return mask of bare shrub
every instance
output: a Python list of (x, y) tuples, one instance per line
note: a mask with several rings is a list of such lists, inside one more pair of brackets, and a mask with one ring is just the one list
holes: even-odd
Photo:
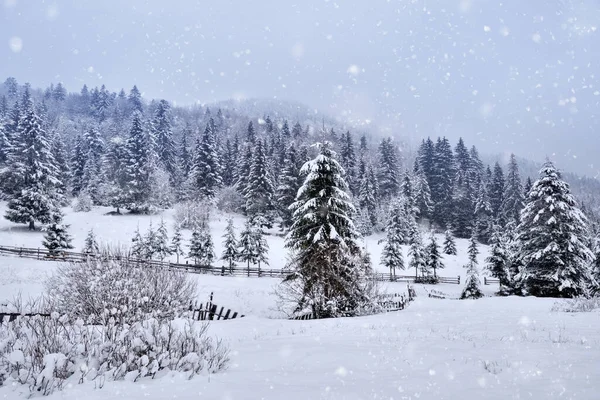
[(224, 187), (220, 189), (216, 196), (216, 205), (218, 209), (224, 212), (233, 213), (237, 213), (241, 212), (245, 204), (245, 200), (243, 196), (239, 194), (239, 191), (235, 189), (232, 185), (228, 187)]
[(208, 220), (212, 206), (211, 202), (205, 201), (200, 202), (196, 201), (186, 201), (175, 205), (175, 215), (174, 213), (175, 224), (179, 225), (183, 229), (193, 229), (201, 225), (204, 221)]
[(92, 199), (88, 193), (86, 192), (82, 192), (77, 198), (73, 207), (73, 211), (76, 212), (90, 212), (92, 209)]
[(558, 301), (554, 303), (552, 307), (552, 311), (559, 312), (585, 312), (600, 311), (600, 298), (596, 297), (592, 298), (578, 298)]
[(150, 316), (162, 319), (178, 317), (196, 296), (197, 284), (186, 273), (148, 265), (141, 261), (130, 260), (122, 249), (102, 247), (100, 256), (90, 258), (84, 262), (63, 264), (59, 267), (46, 283), (47, 297), (54, 310), (71, 318), (81, 318), (92, 323), (102, 323), (112, 317), (122, 322), (131, 323)]

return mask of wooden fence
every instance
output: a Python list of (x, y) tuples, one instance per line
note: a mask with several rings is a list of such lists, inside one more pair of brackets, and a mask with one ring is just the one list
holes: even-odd
[(484, 285), (500, 284), (498, 283), (500, 283), (499, 279), (491, 278), (484, 277)]
[[(231, 268), (223, 266), (221, 267), (210, 267), (193, 264), (174, 263), (156, 260), (138, 259), (131, 257), (127, 257), (128, 261), (151, 267), (158, 267), (184, 271), (189, 273), (202, 274), (208, 274), (218, 276), (251, 277), (260, 277), (283, 278), (290, 272), (284, 269), (268, 269), (252, 267), (251, 268), (238, 266)], [(61, 252), (58, 256), (50, 254), (48, 250), (40, 248), (31, 248), (7, 246), (0, 246), (0, 254), (9, 255), (32, 259), (51, 261), (74, 262), (83, 262), (87, 260), (102, 256), (98, 255), (66, 251)], [(408, 282), (425, 283), (419, 281), (424, 278), (407, 275), (397, 275), (389, 273), (374, 273), (374, 279), (379, 281), (396, 282)], [(456, 277), (447, 277), (437, 276), (439, 283), (456, 284), (460, 284), (460, 276)], [(113, 260), (118, 260), (122, 257), (114, 257)]]
[(244, 317), (244, 315), (240, 315), (238, 316), (238, 312), (232, 312), (230, 308), (226, 310), (222, 306), (218, 312), (216, 311), (220, 308), (215, 304), (213, 302), (213, 294), (211, 291), (210, 300), (204, 304), (196, 302), (190, 304), (189, 309), (190, 317), (194, 320), (202, 321), (207, 320), (223, 320), (234, 319), (238, 317), (240, 318)]

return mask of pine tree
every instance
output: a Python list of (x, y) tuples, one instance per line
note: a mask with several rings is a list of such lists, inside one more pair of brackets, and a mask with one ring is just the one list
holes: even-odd
[(356, 160), (355, 147), (353, 141), (352, 136), (348, 130), (345, 135), (343, 135), (340, 151), (340, 163), (345, 173), (345, 178), (350, 188), (352, 193), (358, 194), (358, 184), (356, 178)]
[(174, 234), (171, 240), (171, 246), (170, 248), (171, 254), (175, 254), (177, 258), (176, 261), (178, 264), (180, 256), (184, 254), (183, 247), (183, 240), (181, 232), (181, 228), (179, 224), (175, 224), (174, 233)]
[(4, 218), (16, 223), (28, 223), (30, 231), (34, 229), (36, 220), (43, 224), (55, 223), (54, 215), (61, 200), (57, 189), (62, 184), (58, 179), (58, 171), (55, 160), (52, 154), (47, 134), (43, 127), (43, 122), (36, 113), (32, 102), (26, 89), (25, 98), (19, 124), (18, 140), (15, 140), (9, 159), (9, 179), (19, 190), (9, 193), (8, 209)]
[(124, 198), (125, 208), (133, 212), (150, 212), (155, 205), (151, 203), (152, 195), (152, 178), (155, 171), (155, 156), (153, 150), (154, 146), (150, 133), (143, 129), (140, 113), (135, 113), (133, 117), (128, 139), (126, 145), (125, 174), (125, 189)]
[(67, 197), (67, 186), (70, 180), (70, 171), (67, 154), (63, 144), (64, 138), (55, 133), (51, 140), (51, 152), (55, 160), (57, 168), (57, 177), (59, 182), (56, 187), (58, 198), (63, 200), (58, 204), (61, 206), (66, 206), (70, 203)]
[(428, 267), (428, 269), (433, 270), (434, 279), (437, 277), (437, 270), (445, 267), (441, 260), (442, 260), (442, 256), (440, 252), (439, 246), (433, 233), (432, 233), (430, 237), (430, 241), (426, 249), (427, 257), (426, 263)]
[(490, 203), (492, 210), (494, 219), (499, 219), (503, 200), (505, 182), (503, 170), (497, 161), (494, 166), (493, 175), (492, 180), (488, 184), (488, 192), (490, 199)]
[(433, 175), (430, 183), (433, 205), (433, 211), (432, 216), (433, 222), (442, 227), (448, 226), (452, 215), (452, 201), (453, 187), (455, 179), (455, 173), (454, 156), (449, 141), (445, 138), (439, 138), (435, 146), (433, 156)]
[(264, 144), (257, 140), (254, 151), (253, 158), (248, 178), (248, 183), (246, 189), (245, 198), (246, 202), (245, 207), (246, 212), (251, 218), (262, 217), (266, 226), (271, 227), (275, 207), (273, 201), (274, 189), (271, 177), (268, 171), (266, 157), (264, 151)]
[(291, 143), (287, 150), (283, 168), (280, 179), (280, 184), (277, 190), (276, 197), (279, 208), (279, 214), (282, 220), (281, 223), (282, 228), (289, 228), (292, 223), (292, 213), (289, 207), (295, 200), (296, 195), (303, 182), (303, 177), (300, 173), (303, 161), (299, 157), (293, 143)]
[(252, 235), (252, 239), (254, 242), (254, 247), (257, 265), (260, 273), (261, 263), (264, 265), (269, 265), (267, 256), (269, 247), (267, 242), (265, 238), (265, 234), (261, 227), (260, 223), (253, 226)]
[(415, 279), (418, 279), (418, 271), (422, 270), (425, 267), (426, 263), (423, 244), (421, 234), (418, 227), (416, 223), (413, 223), (411, 227), (410, 237), (410, 241), (409, 254), (410, 259), (409, 268), (415, 268)]
[(100, 186), (104, 180), (102, 176), (103, 168), (104, 144), (97, 129), (92, 127), (85, 133), (85, 138), (87, 153), (83, 169), (83, 175), (81, 181), (81, 189), (86, 191), (91, 197), (93, 202), (97, 205), (101, 204)]
[(506, 177), (501, 206), (500, 214), (504, 225), (510, 223), (514, 225), (519, 224), (520, 212), (524, 206), (523, 197), (523, 189), (519, 173), (518, 166), (515, 155), (511, 154)]
[(85, 254), (94, 255), (96, 255), (100, 253), (99, 245), (98, 243), (95, 235), (93, 229), (90, 229), (86, 237), (84, 247), (82, 252)]
[(516, 279), (525, 292), (531, 295), (545, 297), (573, 297), (587, 294), (588, 285), (592, 282), (589, 269), (593, 254), (585, 243), (589, 233), (587, 219), (579, 209), (570, 191), (569, 185), (562, 180), (560, 172), (547, 160), (540, 172), (540, 177), (533, 185), (526, 205), (521, 214), (520, 223), (516, 229), (516, 241), (518, 245), (521, 270)]
[(158, 239), (157, 232), (154, 230), (152, 222), (150, 222), (149, 227), (143, 239), (144, 245), (145, 254), (143, 254), (144, 259), (152, 260), (157, 255), (158, 249)]
[(42, 244), (48, 251), (49, 256), (54, 257), (58, 256), (65, 250), (73, 249), (74, 248), (71, 243), (72, 239), (67, 231), (69, 227), (69, 225), (62, 224), (62, 215), (59, 211), (55, 211), (52, 217), (52, 222), (48, 225), (44, 239)]
[(170, 249), (168, 238), (168, 234), (167, 230), (166, 225), (162, 218), (156, 233), (155, 248), (155, 255), (161, 262), (166, 258), (172, 254), (171, 247)]
[(241, 196), (245, 196), (247, 190), (249, 178), (249, 172), (251, 168), (253, 159), (252, 148), (251, 144), (247, 143), (245, 147), (243, 154), (240, 155), (240, 158), (237, 163), (239, 167), (237, 173), (236, 190)]
[(201, 229), (202, 235), (201, 233), (202, 251), (201, 256), (199, 259), (199, 263), (202, 267), (209, 268), (214, 266), (215, 255), (214, 250), (214, 246), (210, 232), (210, 227), (205, 223), (201, 225), (202, 231)]
[(246, 139), (247, 142), (253, 145), (255, 143), (256, 139), (256, 133), (252, 121), (250, 121), (248, 125)]
[(179, 156), (180, 158), (180, 166), (182, 175), (184, 180), (188, 178), (192, 167), (192, 157), (189, 151), (188, 144), (188, 139), (192, 134), (191, 128), (188, 124), (182, 131), (182, 135), (181, 140)]
[(405, 269), (404, 263), (403, 252), (401, 245), (405, 243), (404, 230), (404, 226), (405, 222), (402, 214), (403, 208), (398, 202), (394, 202), (390, 207), (390, 215), (385, 230), (386, 235), (384, 247), (382, 251), (381, 260), (382, 265), (390, 269), (390, 275), (396, 276), (396, 268), (403, 270)]
[(530, 177), (527, 177), (526, 183), (525, 183), (524, 187), (523, 196), (524, 202), (526, 201), (529, 196), (529, 194), (533, 185), (533, 183)]
[(416, 169), (414, 176), (414, 186), (413, 190), (414, 194), (414, 207), (417, 212), (416, 217), (420, 219), (427, 218), (431, 215), (433, 208), (431, 193), (429, 185), (425, 175), (420, 169)]
[(132, 112), (134, 113), (136, 112), (143, 113), (143, 105), (140, 92), (136, 85), (134, 85), (130, 92), (128, 99), (129, 105)]
[(234, 184), (235, 170), (237, 166), (235, 153), (231, 142), (229, 138), (227, 138), (225, 144), (221, 158), (222, 162), (222, 182), (224, 186), (230, 186)]
[(256, 243), (253, 232), (254, 230), (251, 219), (247, 219), (245, 225), (245, 226), (240, 235), (238, 256), (239, 254), (239, 260), (247, 263), (248, 272), (250, 269), (250, 263), (255, 264), (257, 261), (257, 255)]
[(144, 239), (141, 234), (139, 229), (139, 225), (138, 225), (132, 239), (131, 255), (137, 259), (143, 259), (146, 253), (146, 248)]
[(204, 250), (203, 246), (204, 242), (201, 225), (197, 225), (199, 226), (195, 226), (192, 232), (192, 236), (190, 241), (188, 257), (194, 260), (194, 265), (200, 265), (200, 260), (202, 259)]
[(79, 194), (83, 188), (83, 178), (85, 170), (86, 154), (86, 148), (84, 140), (82, 135), (78, 135), (75, 140), (75, 145), (74, 145), (71, 157), (72, 183), (72, 194), (75, 196), (80, 195)]
[(392, 138), (388, 138), (382, 140), (379, 146), (379, 157), (378, 174), (377, 178), (379, 185), (379, 194), (382, 199), (390, 199), (398, 194), (400, 187), (400, 183), (398, 179), (399, 173), (399, 163), (396, 149), (392, 141)]
[(469, 261), (471, 263), (476, 265), (478, 264), (477, 257), (479, 254), (479, 250), (477, 244), (476, 236), (472, 235), (469, 241), (468, 251)]
[(302, 166), (302, 173), (306, 173), (306, 179), (299, 191), (295, 202), (292, 206), (294, 222), (286, 238), (286, 245), (293, 253), (290, 273), (284, 280), (284, 285), (295, 295), (296, 313), (309, 308), (315, 318), (340, 316), (342, 312), (347, 313), (356, 313), (368, 300), (366, 277), (369, 271), (357, 242), (359, 236), (350, 216), (356, 212), (347, 193), (348, 187), (343, 178), (343, 169), (337, 161), (329, 143), (317, 144), (319, 152), (316, 158)]
[(211, 118), (201, 138), (198, 139), (190, 176), (191, 181), (198, 198), (214, 198), (216, 191), (222, 185), (220, 161), (215, 147), (214, 138), (212, 127), (215, 124)]
[(457, 254), (457, 250), (455, 241), (450, 230), (446, 230), (445, 233), (445, 239), (443, 244), (444, 248), (443, 250), (444, 254), (451, 255), (455, 255)]
[(469, 262), (467, 266), (467, 276), (464, 289), (461, 294), (460, 299), (478, 299), (484, 296), (481, 290), (481, 283), (478, 272), (476, 263)]
[(238, 243), (236, 237), (232, 218), (229, 218), (225, 234), (222, 236), (224, 240), (223, 243), (223, 251), (221, 256), (221, 260), (226, 261), (228, 264), (230, 272), (232, 272), (235, 261), (239, 258), (238, 247)]
[(474, 232), (479, 242), (484, 243), (488, 243), (492, 234), (493, 224), (492, 208), (491, 207), (485, 184), (481, 183), (479, 189), (475, 206), (475, 227)]
[(360, 179), (359, 196), (359, 204), (361, 209), (367, 211), (372, 227), (376, 224), (377, 189), (376, 177), (373, 168), (369, 164)]
[(170, 105), (166, 100), (160, 100), (154, 114), (154, 118), (152, 124), (156, 143), (158, 159), (160, 164), (169, 175), (172, 184), (176, 183), (174, 179), (176, 175), (177, 165), (175, 158), (176, 154), (175, 147), (172, 136)]
[(491, 242), (490, 255), (485, 259), (486, 264), (485, 269), (489, 272), (491, 276), (499, 280), (501, 288), (508, 288), (510, 285), (508, 270), (509, 260), (508, 252), (501, 233), (497, 226), (491, 238)]

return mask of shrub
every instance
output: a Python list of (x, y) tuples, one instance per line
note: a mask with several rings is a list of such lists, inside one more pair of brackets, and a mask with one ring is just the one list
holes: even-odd
[(200, 225), (209, 218), (211, 206), (209, 202), (186, 201), (176, 205), (174, 217), (175, 223), (179, 225), (181, 229), (188, 229), (192, 230)]
[(239, 213), (242, 211), (245, 204), (245, 200), (233, 186), (231, 186), (222, 188), (217, 194), (216, 197), (216, 205), (218, 209), (224, 212), (231, 213)]
[(61, 264), (46, 283), (47, 297), (54, 310), (71, 318), (81, 318), (88, 322), (99, 323), (105, 322), (109, 318), (115, 318), (122, 322), (131, 323), (148, 317), (165, 318), (172, 318), (179, 315), (195, 297), (197, 289), (196, 282), (190, 279), (185, 272), (173, 271), (163, 268), (151, 267), (142, 262), (129, 260), (126, 253), (121, 249), (104, 247), (98, 257), (90, 257), (85, 262)]
[(221, 341), (207, 337), (208, 325), (188, 320), (163, 321), (148, 319), (130, 324), (118, 324), (112, 317), (105, 326), (85, 325), (80, 318), (71, 324), (68, 317), (53, 313), (51, 317), (22, 317), (9, 323), (4, 323), (0, 332), (0, 385), (18, 383), (29, 386), (31, 392), (48, 395), (67, 384), (82, 383), (92, 381), (102, 388), (106, 379), (113, 380), (129, 379), (134, 381), (146, 377), (155, 378), (162, 371), (188, 372), (190, 377), (204, 370), (213, 373), (225, 369), (228, 362), (228, 350)]
[(559, 301), (555, 302), (552, 308), (552, 311), (563, 312), (583, 312), (600, 311), (600, 298), (596, 297), (594, 298), (578, 298), (566, 300)]

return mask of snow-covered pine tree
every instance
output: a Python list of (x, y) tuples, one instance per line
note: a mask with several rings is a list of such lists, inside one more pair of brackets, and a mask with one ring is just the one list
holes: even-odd
[(243, 197), (244, 197), (247, 191), (248, 181), (250, 168), (251, 170), (253, 156), (252, 152), (252, 148), (251, 144), (247, 143), (244, 148), (240, 155), (239, 159), (237, 161), (238, 169), (236, 175), (237, 176), (236, 187), (237, 192)]
[(400, 189), (399, 174), (399, 162), (396, 148), (394, 145), (391, 137), (381, 140), (379, 147), (379, 160), (377, 180), (379, 184), (379, 196), (384, 199), (389, 199), (397, 195)]
[(58, 198), (63, 200), (58, 204), (61, 206), (65, 206), (69, 205), (70, 201), (68, 197), (67, 188), (70, 181), (70, 171), (67, 153), (63, 145), (64, 139), (60, 134), (54, 133), (51, 139), (51, 152), (54, 158), (57, 167), (58, 179), (59, 182), (56, 187)]
[(47, 133), (43, 128), (43, 122), (36, 112), (32, 101), (26, 89), (18, 129), (18, 135), (14, 140), (9, 159), (8, 179), (19, 189), (10, 192), (5, 218), (16, 223), (28, 223), (30, 231), (35, 229), (35, 222), (50, 224), (55, 222), (54, 216), (58, 213), (57, 208), (61, 201), (60, 195), (57, 190), (61, 184), (57, 177), (59, 172), (52, 154)]
[(529, 193), (533, 185), (533, 183), (531, 179), (531, 177), (527, 177), (524, 187), (523, 194), (523, 201), (525, 202), (526, 198), (527, 200), (529, 196)]
[(481, 289), (481, 283), (478, 271), (477, 266), (474, 262), (469, 262), (466, 267), (467, 271), (467, 276), (466, 280), (465, 285), (461, 294), (460, 299), (478, 299), (484, 297), (483, 293)]
[(184, 182), (189, 176), (190, 172), (192, 168), (192, 157), (189, 150), (189, 145), (188, 141), (192, 135), (192, 129), (188, 123), (182, 131), (181, 136), (181, 140), (179, 153), (180, 163), (179, 162), (182, 175)]
[(416, 215), (417, 211), (415, 208), (415, 195), (413, 185), (413, 180), (408, 170), (406, 170), (401, 182), (401, 191), (406, 201), (406, 205), (412, 214)]
[(261, 267), (261, 263), (264, 265), (269, 265), (267, 256), (269, 248), (268, 244), (265, 238), (265, 233), (262, 228), (263, 224), (259, 222), (255, 221), (252, 232), (252, 240), (254, 241), (254, 245), (255, 253), (259, 271), (260, 271)]
[(472, 235), (470, 239), (469, 238), (468, 254), (469, 262), (474, 264), (476, 265), (478, 264), (477, 257), (479, 254), (479, 248), (478, 250), (476, 235)]
[(526, 294), (543, 297), (573, 297), (585, 295), (592, 280), (589, 269), (593, 254), (586, 243), (589, 233), (587, 219), (579, 209), (567, 183), (562, 180), (560, 173), (551, 162), (547, 160), (540, 172), (540, 177), (533, 185), (526, 205), (521, 214), (520, 223), (516, 229), (516, 242), (518, 246), (521, 269), (516, 278)]
[(104, 144), (97, 129), (92, 127), (86, 131), (85, 137), (87, 153), (83, 169), (83, 175), (81, 181), (81, 190), (86, 192), (91, 198), (95, 205), (101, 205), (102, 203), (101, 186), (104, 181), (102, 174), (103, 170)]
[(222, 156), (220, 157), (222, 165), (222, 181), (223, 185), (227, 187), (233, 185), (235, 181), (234, 179), (235, 175), (236, 166), (236, 156), (234, 151), (233, 146), (229, 138), (227, 138), (222, 152)]
[(67, 231), (70, 226), (62, 223), (62, 213), (58, 210), (53, 213), (52, 221), (47, 227), (42, 244), (48, 251), (49, 256), (54, 257), (59, 256), (63, 251), (75, 248), (71, 243), (72, 239)]
[(345, 314), (355, 314), (369, 302), (367, 275), (371, 272), (364, 262), (362, 252), (357, 242), (359, 235), (350, 217), (356, 212), (349, 197), (343, 169), (337, 161), (329, 143), (317, 144), (319, 152), (316, 158), (303, 165), (302, 172), (306, 174), (306, 179), (299, 191), (295, 202), (292, 206), (294, 222), (286, 238), (286, 247), (292, 251), (291, 271), (285, 279), (283, 283), (293, 297), (296, 313), (309, 309), (315, 318), (335, 317)]
[(361, 210), (365, 210), (368, 214), (371, 225), (373, 227), (376, 223), (377, 189), (376, 177), (372, 165), (368, 164), (361, 176), (359, 176), (360, 181), (359, 192), (359, 204)]
[(382, 265), (389, 268), (391, 277), (396, 275), (396, 268), (403, 270), (405, 269), (403, 253), (401, 245), (405, 242), (404, 233), (403, 234), (405, 222), (403, 219), (402, 208), (396, 201), (390, 207), (390, 215), (385, 230), (385, 244), (382, 251), (381, 258)]
[(168, 238), (168, 234), (167, 230), (166, 225), (162, 218), (156, 233), (155, 240), (155, 256), (158, 260), (162, 261), (170, 255), (172, 254), (171, 247), (170, 249)]
[(190, 239), (188, 258), (192, 259), (195, 265), (200, 265), (200, 260), (203, 256), (203, 250), (204, 240), (202, 232), (202, 225), (198, 225), (193, 228), (191, 240)]
[(501, 209), (503, 200), (504, 188), (505, 184), (504, 173), (500, 165), (497, 161), (494, 166), (492, 180), (488, 182), (488, 194), (490, 199), (490, 203), (492, 210), (494, 219), (497, 220), (500, 216)]
[(492, 234), (493, 224), (493, 215), (487, 192), (486, 185), (480, 182), (477, 198), (475, 205), (475, 227), (474, 232), (477, 236), (477, 240), (482, 243), (488, 243)]
[(255, 264), (257, 261), (257, 256), (256, 243), (253, 236), (253, 232), (254, 228), (252, 222), (250, 218), (248, 218), (242, 231), (240, 235), (238, 256), (239, 254), (239, 260), (247, 263), (248, 271), (250, 268), (250, 263)]
[(255, 143), (256, 139), (256, 134), (253, 123), (251, 120), (248, 125), (246, 137), (246, 140), (248, 144), (252, 145)]
[(444, 137), (438, 139), (435, 145), (433, 155), (433, 175), (430, 183), (430, 187), (432, 195), (433, 209), (432, 218), (434, 223), (441, 227), (449, 226), (452, 214), (452, 197), (455, 178), (455, 166), (452, 148), (448, 139)]
[(523, 192), (523, 188), (520, 177), (518, 166), (515, 155), (511, 154), (505, 181), (500, 212), (502, 226), (509, 224), (516, 225), (519, 223), (520, 213), (524, 205)]
[(422, 270), (426, 262), (424, 252), (425, 250), (423, 246), (421, 233), (417, 224), (413, 223), (411, 227), (410, 238), (410, 245), (408, 254), (410, 258), (409, 267), (415, 269), (415, 279), (418, 279), (418, 272)]
[(115, 208), (119, 214), (120, 208), (126, 205), (127, 182), (129, 177), (126, 170), (126, 166), (128, 162), (127, 142), (117, 135), (111, 139), (108, 146), (108, 150), (105, 157), (103, 165), (103, 176), (106, 180), (105, 184), (106, 188), (104, 191), (104, 198), (103, 202)]
[(171, 253), (176, 255), (176, 262), (179, 263), (180, 256), (184, 255), (183, 246), (183, 240), (181, 232), (181, 228), (179, 224), (175, 224), (174, 228), (174, 232), (173, 236), (171, 240), (171, 245), (170, 249)]
[(356, 195), (358, 194), (358, 183), (356, 177), (356, 164), (357, 162), (356, 157), (355, 148), (352, 136), (348, 130), (343, 136), (340, 148), (340, 163), (345, 172), (345, 179), (347, 182), (352, 193)]
[(130, 92), (128, 99), (129, 106), (132, 113), (139, 112), (140, 114), (143, 113), (143, 105), (140, 92), (136, 85), (134, 85)]
[(214, 245), (207, 220), (205, 223), (201, 224), (201, 235), (202, 251), (198, 260), (199, 265), (205, 268), (211, 268), (214, 266), (215, 254), (214, 249)]
[(430, 216), (433, 209), (430, 187), (424, 173), (420, 168), (416, 168), (414, 175), (414, 186), (413, 190), (414, 194), (414, 204), (416, 212), (416, 219), (421, 220)]
[(221, 260), (227, 262), (231, 273), (235, 262), (239, 259), (238, 246), (238, 242), (236, 237), (232, 218), (229, 218), (225, 233), (222, 237), (224, 238), (223, 245), (223, 251), (221, 255)]
[(174, 185), (175, 181), (177, 167), (175, 146), (172, 136), (171, 109), (169, 103), (165, 100), (160, 100), (154, 114), (154, 118), (152, 122), (153, 132), (156, 143), (156, 151), (158, 158), (159, 164), (169, 175), (171, 184)]
[(132, 239), (131, 254), (134, 258), (139, 259), (143, 259), (146, 253), (147, 253), (144, 239), (142, 236), (138, 225)]
[(151, 204), (152, 194), (152, 178), (156, 167), (155, 163), (154, 144), (152, 139), (150, 133), (144, 130), (140, 112), (134, 113), (129, 134), (126, 145), (126, 157), (124, 161), (125, 173), (125, 183), (123, 197), (123, 201), (125, 208), (135, 213), (145, 213), (153, 211), (155, 205)]
[(486, 264), (484, 268), (493, 277), (499, 280), (501, 288), (508, 288), (510, 284), (509, 276), (508, 272), (509, 258), (505, 242), (498, 226), (496, 226), (493, 233), (490, 244), (491, 246), (489, 255), (485, 260)]
[(455, 240), (450, 230), (449, 229), (445, 231), (445, 239), (443, 245), (443, 253), (447, 255), (455, 255), (457, 254), (457, 250)]
[(292, 223), (292, 213), (289, 207), (295, 200), (296, 195), (303, 182), (303, 177), (300, 173), (300, 170), (304, 161), (299, 158), (296, 148), (292, 141), (287, 150), (283, 168), (280, 179), (280, 183), (276, 194), (277, 202), (279, 206), (279, 214), (282, 220), (281, 223), (282, 228), (286, 229), (290, 227)]
[(210, 119), (201, 138), (198, 138), (190, 174), (191, 186), (199, 199), (207, 198), (212, 199), (216, 194), (217, 189), (221, 187), (222, 183), (220, 162), (214, 141), (214, 135), (212, 128), (214, 121)]
[(84, 254), (95, 255), (99, 254), (100, 252), (99, 244), (98, 243), (94, 232), (93, 229), (90, 229), (86, 237), (84, 246), (83, 251)]
[(426, 263), (429, 270), (433, 270), (433, 274), (434, 278), (437, 278), (437, 269), (443, 269), (445, 266), (442, 261), (443, 256), (441, 255), (439, 246), (436, 239), (432, 231), (429, 243), (426, 250), (427, 258)]
[(271, 227), (273, 220), (273, 213), (275, 209), (273, 201), (274, 189), (271, 176), (268, 170), (266, 156), (264, 152), (264, 144), (258, 139), (255, 144), (253, 158), (249, 173), (245, 196), (246, 203), (245, 210), (248, 216), (253, 219), (259, 217), (266, 227)]
[(154, 230), (152, 222), (150, 222), (149, 227), (143, 239), (144, 245), (145, 254), (143, 254), (143, 258), (149, 260), (154, 259), (156, 255), (158, 250), (158, 241), (157, 232)]

